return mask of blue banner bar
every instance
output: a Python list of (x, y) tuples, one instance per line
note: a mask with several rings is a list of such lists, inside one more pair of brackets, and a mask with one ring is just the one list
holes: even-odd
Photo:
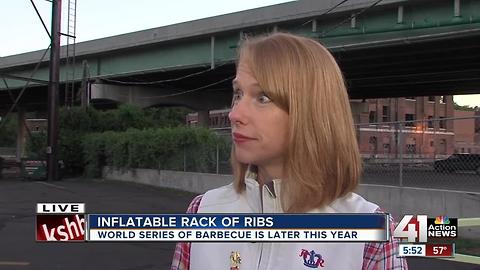
[(385, 229), (388, 222), (388, 214), (373, 214), (222, 214), (153, 214), (88, 214), (88, 225), (90, 229), (117, 229), (121, 228), (136, 229), (143, 229), (147, 228), (158, 229), (162, 228), (175, 229), (224, 229), (228, 228), (243, 229), (349, 229)]

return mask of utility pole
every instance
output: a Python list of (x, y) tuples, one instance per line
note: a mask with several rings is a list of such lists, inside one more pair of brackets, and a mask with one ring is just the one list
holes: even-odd
[(83, 60), (82, 64), (83, 68), (83, 72), (81, 85), (80, 89), (81, 99), (81, 107), (86, 110), (87, 106), (88, 94), (88, 75), (89, 77), (88, 70), (88, 65), (87, 60)]
[(52, 13), (51, 36), (50, 61), (49, 62), (49, 75), (48, 98), (48, 143), (46, 151), (47, 155), (47, 181), (58, 180), (58, 166), (57, 155), (58, 151), (57, 147), (58, 135), (58, 119), (59, 91), (60, 52), (60, 36), (61, 14), (61, 0), (52, 0)]

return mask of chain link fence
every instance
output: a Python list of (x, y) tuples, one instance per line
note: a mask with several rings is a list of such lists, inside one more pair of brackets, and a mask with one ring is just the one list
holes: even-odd
[(480, 192), (480, 131), (475, 129), (480, 119), (476, 117), (466, 117), (462, 118), (445, 118), (391, 122), (355, 124), (360, 150), (364, 163), (364, 172), (362, 178), (363, 183), (372, 184), (417, 187), (438, 189), (472, 191)]
[(15, 157), (16, 155), (16, 148), (14, 147), (0, 147), (0, 156), (7, 157)]
[(229, 128), (217, 130), (218, 140), (214, 143), (207, 143), (193, 147), (186, 147), (181, 151), (176, 152), (171, 156), (166, 164), (162, 164), (159, 168), (166, 170), (207, 173), (220, 174), (232, 174), (230, 163), (231, 146), (232, 144), (230, 130)]
[[(361, 182), (367, 184), (413, 187), (480, 192), (480, 129), (480, 116), (453, 118), (444, 118), (387, 122), (378, 122), (355, 124), (364, 169)], [(221, 174), (231, 174), (230, 162), (231, 140), (229, 128), (220, 128), (215, 131), (223, 140), (215, 146), (204, 147), (202, 155), (194, 151), (187, 149), (182, 153), (183, 161), (183, 168), (171, 168), (179, 170)], [(194, 165), (200, 159), (206, 159), (208, 165), (199, 171)]]

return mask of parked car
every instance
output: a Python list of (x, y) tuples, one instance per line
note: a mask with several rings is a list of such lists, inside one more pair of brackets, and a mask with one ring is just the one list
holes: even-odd
[(443, 160), (439, 160), (434, 162), (434, 167), (436, 171), (443, 172), (466, 171), (474, 171), (478, 174), (480, 174), (480, 154), (473, 154), (464, 153), (460, 154), (454, 154)]

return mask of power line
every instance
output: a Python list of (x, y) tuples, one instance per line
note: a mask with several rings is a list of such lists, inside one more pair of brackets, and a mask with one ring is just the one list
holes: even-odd
[(218, 69), (218, 68), (227, 64), (227, 62), (226, 62), (217, 66), (213, 69), (209, 68), (208, 69), (193, 73), (189, 74), (176, 78), (162, 80), (143, 82), (135, 82), (121, 81), (112, 79), (102, 78), (101, 79), (105, 81), (110, 82), (127, 85), (150, 85), (159, 84), (167, 82), (172, 82), (195, 76), (201, 74), (206, 73), (213, 70)]
[[(317, 18), (326, 15), (337, 8), (337, 7), (350, 0), (344, 0), (340, 2), (335, 5), (323, 13), (317, 16)], [(297, 29), (301, 28), (300, 27), (305, 25), (313, 21), (315, 19), (311, 19), (301, 24)]]
[[(2, 76), (2, 79), (5, 85), (9, 95), (12, 102), (15, 102), (15, 99), (13, 94), (10, 89), (4, 76)], [(27, 134), (29, 138), (31, 137), (31, 133), (30, 129), (26, 123), (26, 121), (22, 121), (25, 128), (27, 132)], [(0, 126), (0, 128), (2, 127), (4, 126)], [(24, 120), (23, 118), (22, 120)]]
[(379, 3), (383, 1), (384, 0), (378, 0), (371, 5), (363, 9), (358, 12), (353, 14), (331, 28), (323, 32), (322, 31), (322, 36), (324, 36), (328, 33), (336, 29), (352, 19), (372, 8), (379, 4)]
[[(37, 64), (36, 65), (29, 78), (17, 97), (15, 101), (5, 115), (4, 118), (8, 117), (9, 114), (14, 110), (22, 96), (24, 92), (27, 88), (31, 81), (31, 80), (37, 71), (44, 58), (49, 50), (51, 46), (51, 43), (46, 50), (45, 48), (45, 50), (41, 58)], [(6, 123), (4, 122), (2, 123), (0, 123), (0, 128), (3, 128), (3, 125)]]
[(34, 2), (32, 1), (34, 0), (30, 0), (30, 1), (36, 12), (46, 32), (50, 39), (51, 39), (51, 36), (41, 16)]
[(2, 79), (5, 85), (7, 91), (9, 95), (12, 102), (16, 101), (15, 100), (15, 98), (8, 85), (6, 80), (4, 76), (2, 74)]
[(236, 76), (234, 75), (232, 76), (231, 76), (216, 82), (190, 90), (186, 90), (181, 92), (163, 95), (158, 96), (140, 97), (141, 98), (163, 98), (168, 97), (177, 96), (185, 94), (190, 93), (204, 89), (209, 87), (215, 85), (225, 82), (225, 81), (233, 79)]
[(329, 13), (335, 9), (339, 6), (348, 1), (350, 0), (344, 0), (342, 1), (331, 8), (324, 13), (319, 16), (321, 16), (325, 15)]

